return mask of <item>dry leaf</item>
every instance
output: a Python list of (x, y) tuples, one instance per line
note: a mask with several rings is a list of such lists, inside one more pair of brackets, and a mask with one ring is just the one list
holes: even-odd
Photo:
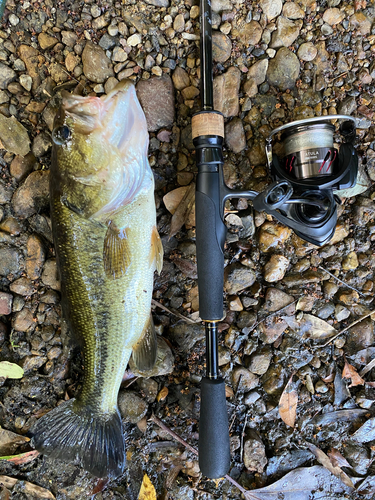
[(15, 484), (17, 483), (18, 479), (7, 476), (0, 475), (0, 485), (2, 485), (9, 489), (12, 489)]
[(295, 318), (295, 316), (282, 316), (282, 319), (286, 321), (288, 325), (292, 330), (296, 331), (305, 338), (318, 339), (324, 339), (329, 338), (333, 336), (339, 332), (327, 322), (321, 319), (310, 314), (304, 313), (302, 319), (298, 321)]
[(19, 446), (26, 443), (30, 441), (30, 438), (17, 434), (2, 428), (0, 428), (0, 455), (13, 455)]
[(138, 500), (157, 500), (156, 493), (155, 489), (146, 473), (143, 478), (142, 484), (140, 490), (138, 498)]
[(0, 500), (10, 500), (10, 491), (6, 488), (3, 486), (1, 486), (0, 489)]
[(234, 397), (234, 393), (233, 389), (229, 386), (225, 385), (225, 394), (226, 398), (229, 398)]
[[(20, 487), (19, 492), (40, 499), (55, 500), (55, 496), (48, 490), (39, 486), (34, 484), (27, 481), (20, 481)], [(19, 480), (8, 476), (0, 476), (0, 485), (4, 485), (7, 489), (12, 489)]]
[(167, 387), (163, 387), (159, 392), (156, 399), (157, 399), (158, 403), (160, 401), (162, 401), (167, 397), (168, 393), (169, 392)]
[(345, 467), (352, 468), (345, 458), (337, 449), (333, 448), (326, 454), (329, 456), (331, 462), (334, 467)]
[(15, 379), (19, 379), (23, 377), (24, 372), (22, 368), (18, 365), (17, 364), (6, 361), (1, 361), (0, 364), (0, 377)]
[(147, 418), (145, 415), (138, 423), (137, 421), (137, 426), (142, 433), (145, 433), (147, 429)]
[(172, 217), (170, 230), (169, 234), (169, 238), (173, 237), (181, 228), (187, 221), (193, 208), (195, 205), (195, 184), (193, 183), (188, 186), (185, 194)]
[(279, 413), (281, 417), (285, 424), (293, 428), (295, 423), (296, 417), (296, 412), (298, 400), (298, 395), (294, 385), (292, 382), (293, 374), (285, 387), (279, 402)]
[(346, 473), (339, 467), (335, 466), (331, 463), (330, 459), (324, 452), (314, 445), (310, 443), (306, 443), (311, 452), (315, 455), (316, 459), (328, 470), (337, 477), (347, 486), (354, 489), (354, 484)]
[(345, 360), (345, 365), (342, 374), (342, 378), (344, 378), (351, 379), (352, 383), (348, 386), (351, 387), (364, 384), (364, 381), (357, 372), (355, 368), (347, 362), (346, 358)]
[(17, 455), (9, 456), (4, 456), (0, 457), (0, 460), (5, 460), (9, 462), (11, 462), (16, 465), (19, 465), (26, 464), (32, 461), (39, 456), (39, 452), (37, 450), (33, 450), (28, 452)]

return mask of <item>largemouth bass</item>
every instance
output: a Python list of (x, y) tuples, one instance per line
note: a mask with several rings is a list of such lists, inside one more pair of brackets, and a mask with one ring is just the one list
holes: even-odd
[(87, 470), (97, 477), (116, 476), (123, 471), (125, 463), (125, 448), (121, 420), (117, 406), (117, 396), (125, 369), (132, 353), (135, 363), (142, 369), (151, 368), (156, 358), (156, 339), (150, 314), (154, 269), (161, 270), (163, 255), (162, 245), (156, 227), (156, 216), (153, 175), (147, 159), (148, 139), (146, 119), (137, 98), (134, 86), (130, 81), (122, 81), (109, 95), (99, 98), (65, 94), (54, 124), (50, 191), (53, 232), (62, 285), (63, 312), (74, 335), (81, 341), (84, 358), (84, 379), (81, 392), (76, 398), (62, 404), (41, 418), (32, 429), (33, 443), (37, 450), (55, 458), (78, 461)]

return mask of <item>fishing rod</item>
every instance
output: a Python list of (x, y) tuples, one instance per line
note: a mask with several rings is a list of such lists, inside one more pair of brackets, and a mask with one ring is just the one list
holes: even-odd
[[(266, 158), (273, 182), (262, 192), (230, 190), (224, 183), (223, 164), (224, 116), (213, 108), (213, 76), (211, 10), (210, 0), (200, 0), (200, 56), (201, 78), (201, 110), (192, 117), (192, 137), (196, 152), (197, 174), (195, 199), (196, 209), (196, 241), (200, 316), (205, 323), (206, 343), (206, 376), (202, 378), (199, 435), (199, 462), (201, 473), (212, 479), (223, 477), (228, 472), (230, 465), (230, 445), (224, 380), (220, 377), (218, 355), (218, 323), (224, 316), (223, 298), (224, 276), (224, 247), (226, 235), (226, 227), (224, 221), (224, 202), (231, 198), (246, 198), (251, 200), (255, 210), (268, 212), (278, 221), (294, 230), (298, 236), (318, 246), (325, 244), (332, 238), (336, 227), (338, 198), (335, 191), (353, 187), (357, 181), (358, 159), (354, 146), (356, 131), (356, 119), (345, 115), (324, 116), (291, 122), (272, 131), (266, 142)], [(334, 137), (335, 128), (329, 120), (345, 120), (339, 128), (343, 139), (339, 152), (334, 146)], [(272, 140), (278, 134), (281, 138), (285, 153), (281, 158), (272, 153)]]

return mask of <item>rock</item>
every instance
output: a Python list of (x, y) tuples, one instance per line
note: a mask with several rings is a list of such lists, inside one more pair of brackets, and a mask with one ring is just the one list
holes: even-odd
[(260, 85), (261, 84), (265, 81), (269, 62), (268, 59), (262, 59), (262, 60), (255, 62), (252, 66), (251, 65), (247, 74), (248, 79), (253, 79), (256, 85)]
[(7, 89), (8, 85), (17, 78), (17, 75), (15, 71), (7, 65), (0, 62), (0, 89)]
[(199, 96), (199, 89), (193, 86), (188, 86), (190, 87), (187, 87), (181, 91), (182, 97), (186, 100), (193, 100), (198, 94)]
[(147, 413), (148, 407), (147, 403), (138, 395), (134, 392), (129, 391), (125, 390), (120, 390), (118, 397), (118, 406), (121, 416), (126, 422), (135, 423), (139, 422)]
[[(331, 70), (331, 64), (330, 55), (326, 49), (324, 40), (315, 44), (317, 51), (317, 55), (314, 61), (315, 66), (316, 64), (317, 70), (317, 74), (321, 75)], [(319, 85), (317, 80), (316, 90), (323, 90), (325, 83), (323, 80), (323, 86)], [(322, 77), (324, 81), (324, 74)]]
[(6, 188), (1, 182), (0, 185), (0, 204), (4, 204), (10, 201), (12, 197), (12, 189), (8, 188)]
[(270, 84), (280, 88), (282, 91), (293, 88), (300, 72), (300, 64), (298, 58), (295, 54), (285, 47), (281, 47), (277, 52), (275, 57), (270, 60), (267, 72), (267, 79)]
[(241, 393), (247, 392), (253, 389), (259, 385), (259, 378), (247, 369), (243, 367), (235, 367), (232, 373), (232, 384), (233, 388), (236, 392)]
[(34, 285), (32, 284), (31, 280), (27, 278), (21, 277), (13, 282), (10, 286), (10, 289), (12, 292), (22, 296), (28, 296), (32, 295), (35, 291)]
[(28, 308), (24, 307), (21, 311), (17, 312), (13, 317), (12, 326), (16, 331), (25, 332), (31, 332), (35, 330), (36, 324), (33, 313)]
[(38, 35), (38, 41), (40, 46), (42, 50), (48, 50), (55, 46), (58, 42), (56, 38), (51, 36), (44, 32), (43, 32)]
[(363, 36), (364, 36), (368, 35), (371, 31), (371, 21), (361, 12), (356, 12), (349, 18), (350, 25), (352, 29), (358, 29)]
[(166, 74), (161, 77), (153, 77), (148, 80), (140, 80), (136, 87), (138, 98), (145, 114), (149, 131), (156, 131), (163, 127), (168, 128), (173, 124), (174, 118), (174, 91), (172, 81), (169, 75)]
[(292, 2), (286, 2), (283, 7), (282, 14), (286, 17), (293, 20), (299, 19), (303, 19), (305, 17), (305, 13), (296, 3)]
[(270, 344), (276, 341), (284, 332), (289, 325), (283, 320), (280, 321), (280, 318), (273, 316), (269, 316), (259, 325), (260, 337), (259, 337), (262, 342), (266, 344)]
[(273, 248), (278, 247), (283, 244), (289, 238), (292, 233), (291, 229), (281, 225), (269, 222), (265, 222), (261, 227), (259, 233), (259, 244), (261, 252), (266, 252)]
[(323, 21), (331, 26), (341, 23), (345, 17), (345, 15), (344, 11), (341, 11), (337, 8), (329, 8), (324, 12), (323, 17)]
[(41, 240), (38, 236), (33, 234), (28, 238), (27, 242), (27, 246), (26, 267), (27, 274), (31, 280), (35, 280), (39, 278), (44, 264), (45, 258), (45, 252), (43, 244)]
[(236, 116), (239, 112), (239, 96), (238, 96), (240, 84), (240, 78), (241, 74), (239, 69), (231, 66), (224, 74), (217, 76), (214, 80), (214, 109), (222, 113), (226, 117)]
[(178, 322), (177, 324), (170, 328), (170, 338), (179, 345), (180, 348), (185, 352), (189, 352), (195, 344), (195, 343), (204, 339), (205, 337), (205, 331), (204, 327), (198, 324), (187, 324), (184, 322)]
[(36, 372), (38, 370), (47, 362), (47, 357), (45, 356), (34, 356), (28, 355), (30, 356), (26, 356), (22, 359), (21, 364), (25, 374), (29, 374), (34, 371)]
[(89, 40), (86, 44), (82, 54), (83, 72), (86, 77), (93, 82), (98, 83), (103, 83), (108, 78), (115, 75), (114, 74), (111, 63), (109, 59), (106, 55), (104, 50), (90, 41)]
[(273, 396), (280, 395), (284, 387), (285, 374), (284, 373), (283, 368), (281, 364), (273, 365), (268, 369), (265, 375), (262, 376), (261, 382), (264, 390), (268, 395)]
[(56, 84), (60, 84), (66, 82), (70, 79), (69, 76), (63, 66), (57, 63), (51, 63), (49, 67), (49, 72), (51, 77)]
[(3, 292), (0, 292), (0, 315), (7, 315), (11, 314), (12, 310), (13, 297), (12, 294), (7, 293)]
[(374, 327), (371, 318), (367, 318), (362, 321), (349, 329), (347, 338), (346, 347), (350, 354), (354, 354), (360, 350), (373, 345), (374, 343)]
[(317, 49), (313, 43), (311, 42), (308, 42), (301, 44), (298, 50), (297, 54), (300, 59), (304, 61), (313, 61), (315, 58), (317, 54)]
[(117, 41), (115, 37), (111, 36), (107, 33), (104, 33), (104, 34), (99, 41), (99, 45), (103, 50), (107, 50), (110, 49), (116, 45), (116, 41)]
[(20, 272), (22, 261), (22, 255), (20, 251), (13, 248), (0, 248), (0, 276), (6, 276), (10, 274), (16, 274)]
[(340, 304), (337, 304), (335, 308), (335, 317), (338, 322), (342, 321), (346, 319), (350, 316), (350, 311), (345, 307)]
[(168, 8), (169, 6), (169, 0), (145, 0), (146, 3), (150, 5), (156, 6), (157, 7), (161, 7)]
[(77, 41), (78, 37), (76, 33), (69, 31), (63, 31), (61, 32), (62, 38), (62, 43), (66, 45), (71, 48), (73, 48)]
[(250, 471), (256, 472), (262, 474), (266, 465), (268, 461), (266, 455), (265, 447), (263, 443), (257, 439), (247, 439), (244, 444), (243, 455), (243, 461), (246, 468)]
[(47, 133), (43, 132), (42, 132), (36, 136), (33, 142), (32, 147), (32, 153), (38, 158), (43, 156), (49, 151), (52, 146), (52, 142), (50, 137)]
[(272, 352), (269, 346), (265, 346), (255, 353), (251, 355), (249, 364), (248, 369), (253, 373), (257, 375), (262, 375), (266, 373), (269, 367), (272, 357)]
[(19, 48), (19, 52), (21, 60), (25, 63), (28, 74), (32, 77), (34, 82), (35, 82), (39, 85), (40, 81), (40, 77), (38, 72), (39, 60), (39, 54), (38, 50), (33, 47), (26, 45), (21, 44)]
[[(276, 288), (268, 288), (265, 295), (265, 301), (263, 309), (269, 312), (274, 312), (279, 310), (290, 304), (294, 301), (293, 296), (290, 295)], [(287, 308), (286, 307), (282, 314), (293, 314), (295, 305), (290, 307), (294, 309)]]
[(185, 25), (185, 20), (183, 14), (178, 14), (175, 18), (173, 24), (173, 28), (176, 32), (180, 33), (184, 31)]
[(45, 262), (42, 275), (42, 281), (44, 285), (48, 286), (54, 290), (60, 291), (61, 287), (60, 279), (59, 278), (56, 259), (52, 258)]
[(332, 238), (329, 243), (330, 245), (334, 245), (339, 242), (346, 238), (349, 234), (349, 230), (347, 226), (339, 222), (336, 226), (335, 232)]
[(287, 269), (289, 265), (289, 261), (285, 256), (275, 254), (271, 256), (269, 261), (264, 268), (264, 279), (269, 282), (273, 282), (281, 280), (284, 276)]
[(65, 65), (68, 72), (73, 72), (74, 68), (78, 65), (80, 61), (79, 57), (72, 52), (71, 52), (66, 56), (65, 61)]
[(256, 277), (254, 272), (250, 269), (246, 267), (236, 263), (235, 264), (231, 264), (225, 268), (224, 277), (224, 288), (229, 295), (234, 295), (243, 290), (254, 284)]
[(297, 38), (300, 32), (300, 24), (295, 23), (291, 20), (280, 16), (277, 21), (277, 30), (273, 32), (271, 40), (270, 47), (275, 49), (281, 47), (290, 47)]
[(357, 226), (363, 227), (367, 225), (375, 216), (375, 205), (373, 201), (367, 198), (359, 197), (356, 202), (353, 208), (353, 223)]
[(133, 361), (133, 358), (131, 357), (129, 362), (129, 366), (134, 375), (141, 377), (152, 377), (166, 375), (172, 373), (174, 364), (174, 357), (172, 352), (169, 346), (166, 342), (162, 337), (157, 337), (157, 358), (154, 366), (152, 370), (144, 371), (138, 370)]
[(19, 79), (21, 85), (28, 91), (30, 91), (32, 87), (32, 78), (28, 75), (22, 74)]
[(240, 118), (236, 117), (229, 122), (225, 125), (225, 141), (228, 147), (235, 153), (240, 153), (246, 146), (246, 139), (242, 121)]
[(335, 309), (335, 307), (333, 303), (329, 302), (324, 304), (318, 309), (317, 308), (316, 314), (319, 318), (323, 319), (327, 319), (334, 313)]
[(0, 113), (0, 142), (2, 143), (2, 147), (11, 153), (22, 156), (26, 156), (30, 149), (30, 142), (27, 130), (13, 115), (9, 119)]
[(49, 171), (43, 171), (39, 170), (31, 173), (27, 178), (23, 185), (18, 188), (15, 193), (12, 200), (12, 204), (15, 215), (22, 218), (27, 218), (47, 207), (49, 202)]
[(260, 0), (259, 5), (267, 17), (268, 22), (269, 21), (279, 16), (282, 10), (282, 0)]
[(358, 258), (356, 252), (352, 251), (354, 252), (351, 252), (343, 259), (342, 264), (342, 269), (347, 271), (356, 269), (359, 265)]
[(213, 60), (220, 63), (223, 63), (228, 60), (231, 54), (232, 47), (232, 43), (229, 37), (222, 33), (215, 30), (212, 34), (212, 51)]
[(263, 30), (259, 23), (256, 21), (252, 20), (239, 30), (238, 38), (242, 44), (246, 46), (250, 46), (257, 45), (260, 41), (262, 36)]
[(355, 97), (352, 97), (348, 96), (339, 104), (338, 109), (338, 113), (340, 114), (351, 115), (357, 108)]

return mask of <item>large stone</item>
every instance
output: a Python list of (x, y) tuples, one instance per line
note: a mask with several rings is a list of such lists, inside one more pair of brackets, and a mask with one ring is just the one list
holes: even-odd
[(291, 20), (284, 17), (280, 16), (277, 21), (277, 30), (273, 32), (271, 40), (270, 47), (275, 49), (283, 46), (288, 48), (296, 40), (300, 32), (301, 26), (301, 21), (294, 22)]
[(282, 9), (282, 0), (260, 0), (259, 5), (267, 17), (268, 22), (269, 21), (277, 17), (281, 13)]
[(25, 307), (21, 311), (17, 312), (13, 317), (12, 326), (16, 331), (25, 332), (31, 332), (35, 330), (36, 324), (34, 320), (34, 316), (31, 310)]
[(243, 26), (241, 26), (238, 31), (238, 35), (237, 36), (241, 43), (246, 46), (252, 46), (258, 44), (260, 41), (262, 36), (263, 30), (259, 23), (253, 20)]
[(41, 240), (38, 236), (33, 234), (28, 238), (27, 245), (26, 270), (28, 275), (31, 280), (35, 280), (39, 278), (42, 270), (45, 259), (45, 253), (44, 246)]
[(0, 248), (0, 276), (6, 276), (10, 274), (16, 274), (20, 272), (22, 260), (22, 255), (20, 251), (13, 248)]
[(122, 417), (126, 422), (135, 423), (139, 422), (143, 418), (147, 412), (148, 406), (147, 404), (140, 396), (133, 392), (125, 390), (120, 390), (118, 397), (118, 406)]
[(223, 63), (228, 60), (231, 54), (232, 47), (232, 43), (229, 37), (222, 33), (215, 30), (212, 35), (212, 50), (213, 60), (218, 62)]
[(241, 393), (247, 392), (255, 388), (259, 383), (259, 378), (247, 369), (244, 367), (236, 367), (232, 373), (232, 384), (235, 391)]
[(352, 29), (358, 29), (363, 36), (364, 36), (368, 35), (371, 31), (371, 21), (361, 12), (355, 12), (350, 18), (350, 25)]
[(299, 58), (304, 61), (310, 61), (314, 60), (317, 54), (317, 49), (313, 43), (311, 42), (308, 42), (301, 44), (299, 48), (297, 53)]
[(281, 225), (269, 222), (265, 222), (260, 228), (259, 237), (259, 244), (261, 252), (266, 252), (272, 248), (278, 247), (284, 243), (288, 239), (292, 233), (291, 229)]
[(170, 328), (169, 333), (173, 341), (175, 341), (184, 352), (189, 352), (195, 344), (195, 343), (204, 339), (205, 337), (205, 331), (204, 327), (199, 324), (187, 324), (184, 322), (178, 322), (177, 324)]
[(247, 469), (254, 472), (261, 473), (263, 472), (265, 467), (267, 464), (267, 460), (265, 448), (264, 444), (260, 440), (256, 439), (247, 439), (244, 444), (243, 457), (244, 464)]
[(33, 171), (27, 178), (23, 185), (18, 188), (13, 197), (12, 202), (13, 209), (16, 215), (22, 218), (27, 218), (47, 207), (49, 200), (49, 171)]
[(33, 170), (33, 168), (37, 163), (36, 159), (32, 153), (28, 153), (25, 157), (21, 156), (16, 156), (12, 161), (10, 168), (10, 172), (13, 177), (19, 182), (26, 178), (29, 173)]
[(53, 258), (46, 261), (44, 265), (42, 276), (42, 281), (44, 285), (48, 286), (54, 290), (60, 291), (61, 285), (58, 272), (56, 259)]
[(236, 263), (230, 265), (226, 267), (224, 275), (224, 287), (228, 294), (232, 295), (236, 294), (254, 284), (256, 277), (254, 272), (250, 269), (246, 267)]
[(26, 128), (12, 115), (9, 119), (0, 113), (0, 140), (4, 149), (11, 153), (22, 156), (26, 156), (30, 150), (30, 140)]
[(187, 72), (182, 68), (178, 66), (177, 66), (172, 76), (173, 83), (175, 88), (180, 91), (189, 86), (190, 86), (190, 78)]
[(235, 117), (229, 122), (225, 126), (225, 141), (228, 146), (234, 153), (238, 153), (245, 149), (246, 145), (246, 138), (244, 129), (241, 118)]
[(274, 58), (270, 60), (267, 72), (267, 79), (270, 84), (280, 88), (282, 91), (293, 88), (300, 72), (300, 63), (297, 56), (286, 47), (281, 47), (277, 52)]
[(289, 265), (289, 259), (288, 259), (282, 255), (273, 254), (268, 262), (264, 268), (264, 279), (269, 282), (273, 282), (280, 281), (284, 276), (287, 269)]
[(268, 59), (260, 59), (262, 60), (255, 62), (252, 66), (251, 65), (247, 74), (248, 79), (253, 79), (256, 85), (260, 85), (261, 84), (265, 81), (269, 62)]
[(15, 80), (17, 76), (16, 72), (6, 64), (0, 63), (0, 89), (6, 89), (9, 83)]
[(12, 310), (12, 306), (13, 298), (12, 294), (7, 293), (3, 292), (0, 292), (0, 315), (7, 315), (11, 314)]
[(214, 80), (214, 109), (222, 113), (226, 117), (236, 116), (239, 111), (239, 96), (238, 96), (240, 84), (240, 78), (241, 74), (239, 69), (231, 66), (224, 74), (217, 76)]
[(58, 43), (58, 41), (56, 38), (51, 36), (44, 32), (43, 32), (38, 35), (38, 40), (39, 44), (43, 51), (44, 50), (48, 50)]
[(86, 44), (82, 54), (83, 70), (86, 77), (93, 82), (98, 83), (104, 83), (106, 79), (112, 76), (113, 78), (114, 74), (111, 62), (102, 48), (89, 41)]
[(370, 317), (362, 321), (349, 329), (347, 339), (346, 346), (350, 354), (353, 354), (374, 344), (374, 327), (373, 322)]
[(136, 87), (138, 98), (145, 114), (149, 131), (156, 131), (164, 127), (168, 128), (172, 126), (174, 119), (175, 106), (174, 99), (174, 92), (172, 80), (169, 75), (166, 74), (161, 77), (154, 77), (147, 80), (140, 80)]
[(296, 4), (298, 3), (290, 2), (286, 2), (283, 7), (282, 14), (286, 17), (293, 20), (299, 19), (303, 19), (305, 16), (305, 12)]
[(331, 26), (334, 25), (339, 24), (345, 17), (345, 13), (339, 9), (337, 8), (329, 8), (324, 12), (323, 17), (323, 21)]

